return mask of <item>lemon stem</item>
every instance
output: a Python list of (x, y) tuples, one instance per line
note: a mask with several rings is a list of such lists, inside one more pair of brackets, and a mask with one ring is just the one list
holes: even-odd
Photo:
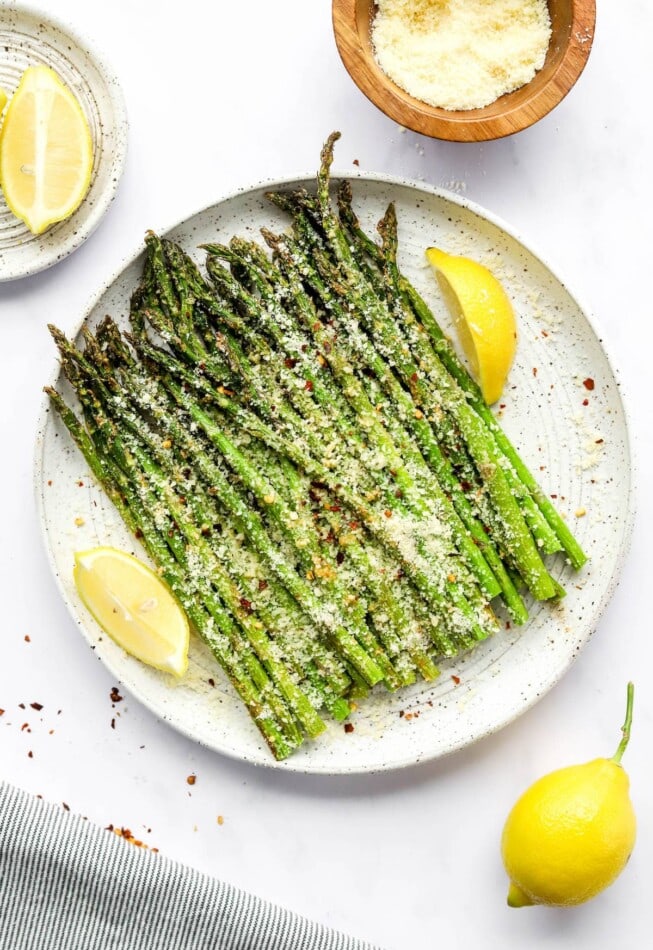
[(612, 759), (615, 763), (619, 764), (629, 742), (632, 719), (634, 695), (634, 684), (630, 681), (627, 686), (627, 705), (625, 721), (622, 727), (622, 739)]

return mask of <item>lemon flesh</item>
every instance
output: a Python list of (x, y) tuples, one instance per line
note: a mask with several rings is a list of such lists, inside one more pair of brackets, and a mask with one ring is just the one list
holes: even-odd
[(479, 384), (486, 404), (490, 405), (499, 399), (504, 388), (516, 349), (516, 321), (511, 303), (502, 285), (486, 267), (468, 258), (448, 254), (434, 247), (426, 249), (426, 257), (434, 270), (447, 306), (452, 316), (463, 350), (469, 362), (472, 374)]
[(90, 129), (79, 102), (51, 68), (44, 66), (31, 66), (25, 72), (7, 110), (0, 135), (0, 180), (8, 206), (15, 215), (22, 220), (33, 233), (40, 234), (54, 223), (68, 218), (79, 206), (89, 187), (93, 165), (93, 149)]
[(99, 547), (75, 554), (74, 581), (81, 598), (95, 619), (108, 635), (128, 653), (147, 664), (180, 677), (186, 672), (188, 663), (189, 625), (185, 614), (167, 587), (152, 570), (135, 557), (115, 548)]
[(507, 902), (512, 907), (542, 904), (562, 906), (579, 904), (590, 899), (611, 884), (623, 869), (634, 847), (636, 832), (636, 821), (629, 795), (629, 779), (623, 768), (612, 760), (601, 758), (584, 764), (554, 771), (535, 782), (517, 802), (507, 819), (502, 838), (502, 854), (505, 867), (511, 882)]

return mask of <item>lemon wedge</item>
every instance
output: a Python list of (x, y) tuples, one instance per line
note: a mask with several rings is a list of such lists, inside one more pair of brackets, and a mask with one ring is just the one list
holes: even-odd
[(93, 164), (93, 150), (90, 129), (79, 102), (51, 68), (41, 65), (29, 67), (24, 73), (7, 111), (0, 135), (0, 180), (8, 206), (15, 215), (22, 220), (33, 233), (39, 234), (54, 223), (68, 218), (81, 203), (89, 187)]
[(451, 255), (431, 246), (426, 252), (427, 259), (433, 268), (447, 305), (454, 320), (460, 341), (474, 376), (480, 386), (485, 401), (489, 406), (500, 398), (515, 354), (516, 344), (516, 323), (513, 308), (503, 286), (486, 267), (466, 257)]
[(3, 111), (8, 100), (8, 96), (4, 89), (0, 87), (0, 116)]
[(186, 672), (188, 663), (189, 625), (185, 614), (167, 587), (152, 570), (132, 555), (112, 547), (98, 547), (75, 554), (74, 581), (83, 602), (106, 633), (128, 653), (147, 664), (180, 677)]

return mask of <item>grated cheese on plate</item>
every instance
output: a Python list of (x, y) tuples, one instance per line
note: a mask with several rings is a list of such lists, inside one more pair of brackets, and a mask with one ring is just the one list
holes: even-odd
[(450, 110), (467, 110), (482, 107), (529, 82), (543, 65), (551, 36), (551, 23), (546, 0), (377, 0), (378, 11), (372, 26), (372, 39), (377, 61), (384, 72), (409, 94), (431, 105)]

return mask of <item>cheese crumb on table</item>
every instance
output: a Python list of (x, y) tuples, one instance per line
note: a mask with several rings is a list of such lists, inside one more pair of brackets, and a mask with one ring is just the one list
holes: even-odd
[(450, 110), (467, 110), (482, 107), (529, 82), (544, 63), (551, 36), (551, 23), (546, 0), (377, 0), (378, 12), (372, 25), (372, 39), (377, 61), (385, 74), (411, 95), (431, 105)]

